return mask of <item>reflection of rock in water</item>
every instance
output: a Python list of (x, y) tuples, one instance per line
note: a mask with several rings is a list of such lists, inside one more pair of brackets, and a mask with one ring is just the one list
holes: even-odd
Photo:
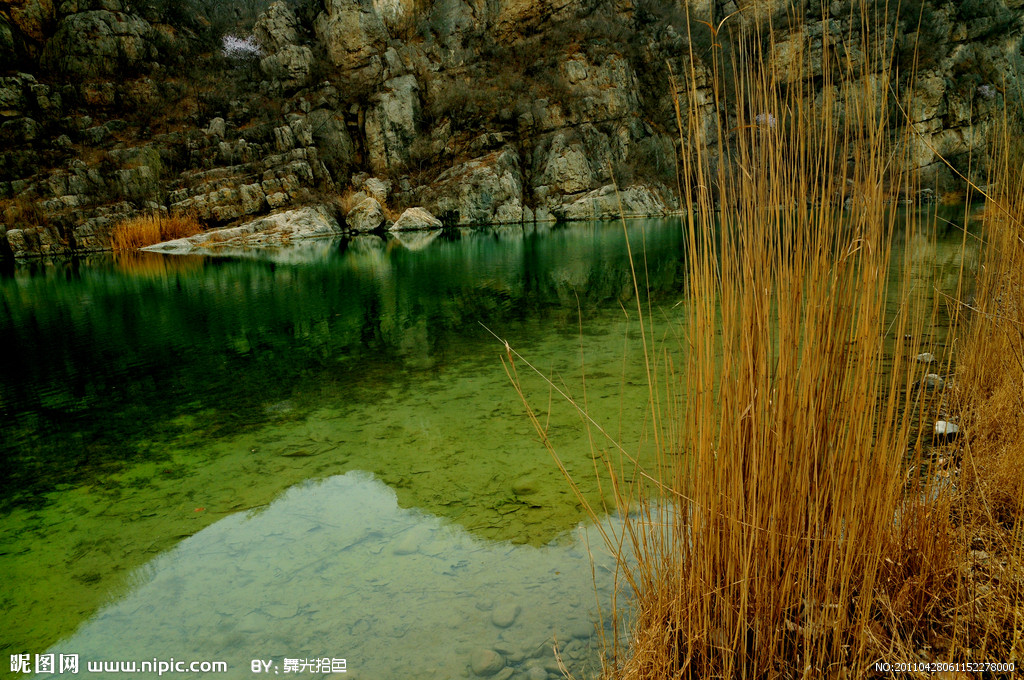
[(429, 232), (411, 232), (393, 233), (389, 241), (389, 246), (393, 243), (401, 246), (411, 251), (419, 251), (428, 247), (431, 243), (437, 239), (440, 233), (439, 231), (433, 231)]
[[(571, 539), (539, 548), (479, 540), (461, 528), (417, 511), (399, 508), (394, 491), (365, 472), (353, 472), (292, 488), (258, 515), (231, 515), (179, 544), (130, 578), (139, 585), (119, 601), (107, 606), (51, 652), (79, 654), (82, 659), (101, 659), (116, 647), (125, 659), (161, 657), (226, 660), (231, 670), (226, 677), (246, 678), (252, 656), (268, 658), (346, 658), (349, 679), (397, 677), (435, 678), (464, 677), (469, 670), (507, 677), (556, 678), (558, 669), (552, 649), (557, 637), (560, 651), (575, 670), (596, 669), (592, 566), (584, 541), (589, 531), (580, 527)], [(594, 549), (602, 607), (609, 611), (612, 557), (601, 550), (598, 534), (590, 530), (590, 549)]]

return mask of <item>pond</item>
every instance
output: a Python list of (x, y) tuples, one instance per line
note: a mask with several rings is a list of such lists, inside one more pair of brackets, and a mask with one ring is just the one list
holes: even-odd
[[(255, 677), (253, 667), (314, 677), (517, 678), (560, 678), (552, 647), (556, 639), (568, 665), (585, 675), (598, 666), (597, 648), (616, 585), (614, 565), (589, 515), (536, 434), (502, 364), (506, 341), (538, 371), (515, 359), (527, 394), (562, 462), (590, 505), (611, 507), (611, 491), (595, 474), (612, 445), (557, 393), (570, 394), (610, 436), (641, 457), (649, 453), (647, 393), (626, 232), (633, 247), (645, 308), (659, 343), (676, 344), (685, 269), (679, 220), (638, 220), (629, 222), (518, 228), (395, 238), (315, 241), (285, 250), (218, 257), (100, 256), (59, 263), (20, 265), (0, 278), (0, 458), (5, 472), (0, 481), (0, 677), (24, 677), (6, 663), (10, 655), (28, 654), (32, 670), (51, 653), (60, 678), (60, 655), (78, 655), (80, 676), (107, 677), (112, 670), (90, 672), (89, 662), (225, 662), (226, 673), (176, 672), (175, 677)], [(925, 279), (949, 291), (961, 252), (959, 231), (951, 228), (937, 245), (910, 237)], [(601, 516), (599, 528), (615, 531), (615, 516)], [(130, 677), (157, 677), (137, 667)], [(941, 342), (941, 318), (931, 336)]]

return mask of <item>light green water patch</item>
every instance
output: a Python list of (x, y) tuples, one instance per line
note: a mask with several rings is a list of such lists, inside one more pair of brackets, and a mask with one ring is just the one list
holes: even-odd
[[(394, 490), (365, 473), (354, 472), (296, 486), (263, 510), (232, 514), (192, 536), (124, 579), (126, 592), (112, 600), (70, 636), (48, 650), (51, 654), (79, 655), (79, 677), (111, 677), (88, 671), (88, 663), (105, 660), (144, 661), (224, 661), (229, 669), (223, 678), (250, 678), (253, 659), (271, 661), (273, 669), (283, 674), (285, 659), (346, 659), (345, 675), (306, 671), (302, 677), (449, 679), (476, 677), (471, 666), (488, 662), (496, 677), (532, 680), (559, 677), (552, 648), (557, 639), (565, 661), (582, 674), (596, 669), (597, 605), (610, 612), (614, 563), (595, 531), (582, 527), (543, 548), (480, 540), (457, 525), (422, 512), (400, 508)], [(210, 674), (186, 673), (174, 677), (193, 678)], [(153, 677), (157, 674), (133, 673), (130, 677)]]
[[(18, 624), (4, 634), (10, 650), (38, 649), (67, 634), (122, 588), (124, 574), (217, 520), (241, 511), (263, 507), (294, 483), (355, 470), (369, 470), (394, 490), (398, 504), (452, 520), (479, 539), (541, 547), (575, 526), (587, 515), (538, 438), (500, 363), (505, 347), (493, 338), (482, 345), (466, 341), (467, 353), (429, 371), (392, 375), (384, 371), (349, 388), (332, 382), (287, 401), (265, 404), (266, 424), (229, 436), (209, 437), (202, 424), (212, 416), (202, 411), (177, 417), (180, 434), (162, 446), (146, 443), (161, 454), (154, 460), (137, 461), (86, 485), (48, 494), (47, 502), (31, 508), (17, 508), (6, 517), (0, 545), (0, 562), (9, 578), (3, 588), (4, 608)], [(646, 393), (635, 323), (620, 309), (595, 313), (582, 326), (527, 323), (507, 339), (563, 390), (585, 402), (592, 417), (617, 439), (630, 442), (633, 454), (643, 450)], [(611, 446), (597, 435), (592, 449), (577, 411), (559, 396), (539, 377), (521, 367), (525, 387), (567, 469), (594, 508), (612, 501), (598, 491), (593, 454), (605, 453)]]

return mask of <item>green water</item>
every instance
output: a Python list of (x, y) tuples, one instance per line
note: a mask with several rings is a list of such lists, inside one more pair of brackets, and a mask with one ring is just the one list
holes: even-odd
[[(8, 678), (10, 654), (79, 654), (84, 677), (86, 660), (228, 661), (230, 678), (252, 677), (251, 661), (324, 658), (346, 658), (349, 678), (471, 678), (473, 656), (488, 650), (502, 655), (501, 680), (558, 676), (550, 645), (558, 638), (574, 668), (595, 667), (596, 587), (606, 612), (613, 574), (583, 510), (529, 421), (502, 365), (506, 340), (552, 382), (581, 402), (608, 433), (641, 457), (647, 450), (647, 396), (630, 268), (621, 224), (603, 223), (535, 230), (518, 228), (394, 240), (317, 241), (289, 250), (212, 259), (141, 256), (22, 266), (0, 278), (0, 463), (0, 676)], [(656, 336), (670, 348), (676, 343), (685, 262), (679, 223), (670, 221), (633, 221), (627, 226), (642, 290), (649, 291)], [(563, 462), (592, 504), (603, 502), (594, 475), (595, 459), (611, 447), (598, 433), (588, 437), (577, 411), (516, 359), (528, 395)], [(922, 283), (948, 290), (960, 251), (955, 229), (936, 246), (908, 239)], [(928, 331), (940, 343), (943, 322)], [(598, 552), (593, 571), (587, 546)]]

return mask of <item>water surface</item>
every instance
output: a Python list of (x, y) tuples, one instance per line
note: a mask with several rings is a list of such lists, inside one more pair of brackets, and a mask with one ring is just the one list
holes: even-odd
[[(556, 677), (552, 645), (557, 636), (575, 668), (593, 667), (598, 603), (606, 612), (615, 579), (605, 556), (592, 571), (587, 546), (600, 548), (585, 512), (527, 418), (502, 363), (505, 339), (546, 377), (542, 380), (519, 359), (514, 362), (544, 430), (586, 499), (598, 509), (611, 493), (594, 478), (611, 446), (554, 389), (573, 396), (610, 435), (640, 457), (649, 451), (647, 396), (631, 271), (622, 225), (607, 223), (381, 239), (310, 242), (297, 249), (215, 258), (160, 256), (105, 257), (20, 268), (0, 279), (0, 343), (9, 353), (0, 366), (0, 601), (0, 676), (7, 677), (10, 653), (78, 653), (84, 659), (228, 660), (231, 677), (249, 677), (252, 659), (346, 657), (349, 677), (471, 678), (474, 654), (500, 653), (503, 679)], [(642, 293), (658, 343), (677, 350), (685, 266), (679, 222), (647, 220), (628, 224)], [(954, 288), (960, 241), (954, 229), (936, 246), (915, 237), (904, 241), (922, 287)], [(925, 330), (928, 341), (941, 345), (944, 319)]]

